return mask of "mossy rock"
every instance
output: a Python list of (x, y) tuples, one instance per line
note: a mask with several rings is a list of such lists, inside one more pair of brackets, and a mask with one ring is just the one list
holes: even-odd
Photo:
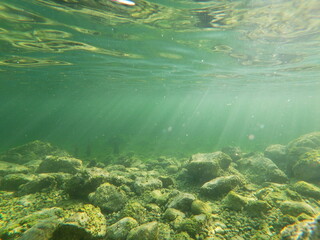
[(145, 239), (152, 240), (158, 240), (159, 238), (159, 223), (155, 221), (153, 222), (151, 222), (143, 224), (131, 230), (128, 235), (127, 240), (147, 240)]
[(45, 158), (41, 163), (36, 171), (36, 172), (41, 173), (53, 173), (62, 172), (67, 173), (74, 174), (78, 172), (82, 169), (82, 161), (78, 159), (69, 157), (62, 157), (50, 155)]
[(281, 203), (280, 208), (280, 209), (283, 214), (287, 214), (296, 217), (301, 214), (304, 213), (310, 216), (312, 216), (316, 214), (316, 212), (314, 208), (308, 204), (304, 202), (289, 201), (285, 201)]
[(247, 158), (243, 158), (238, 161), (237, 162), (237, 170), (238, 170), (243, 174), (253, 183), (257, 184), (261, 184), (265, 182), (284, 183), (288, 183), (288, 178), (286, 174), (270, 159), (265, 157), (261, 154), (254, 154), (254, 155)]
[[(63, 216), (63, 209), (55, 207), (48, 209), (44, 209), (40, 211), (34, 212), (24, 217), (17, 219), (16, 221), (10, 222), (3, 228), (0, 231), (0, 239), (6, 240), (17, 239), (27, 233), (26, 236), (22, 239), (27, 239), (28, 236), (34, 237), (39, 233), (51, 236), (55, 230), (55, 227), (52, 231), (52, 227), (55, 226), (56, 227), (58, 222), (57, 222), (60, 217)], [(36, 227), (28, 233), (27, 232), (34, 226)], [(41, 228), (45, 228), (43, 232), (41, 232)]]
[(199, 214), (204, 214), (208, 215), (211, 214), (212, 210), (211, 206), (207, 203), (200, 200), (197, 200), (197, 199), (193, 201), (191, 205), (191, 212), (196, 215)]
[(259, 216), (257, 217), (263, 216), (269, 212), (272, 208), (268, 203), (268, 202), (261, 200), (251, 200), (246, 204), (245, 209), (248, 214), (248, 215), (253, 216)]
[(17, 196), (21, 196), (38, 192), (48, 192), (52, 190), (53, 189), (57, 188), (58, 184), (57, 180), (55, 176), (50, 174), (40, 174), (32, 180), (22, 185), (21, 184), (16, 194)]
[(71, 215), (63, 220), (59, 225), (53, 234), (52, 240), (76, 240), (83, 239), (90, 240), (101, 239), (105, 236), (106, 232), (106, 220), (99, 208), (94, 206), (90, 204), (85, 204), (77, 211), (70, 211)]
[(195, 196), (194, 195), (189, 193), (184, 193), (182, 192), (180, 193), (174, 197), (173, 197), (171, 201), (170, 200), (167, 207), (172, 208), (174, 208), (180, 210), (184, 212), (189, 212), (191, 209), (192, 202), (195, 200)]
[(130, 217), (127, 217), (123, 218), (114, 224), (108, 227), (107, 228), (106, 240), (126, 240), (128, 234), (131, 230), (132, 229), (138, 226), (138, 223), (134, 218)]
[(1, 190), (12, 191), (16, 191), (18, 190), (20, 185), (25, 184), (35, 179), (35, 177), (34, 175), (19, 173), (15, 173), (17, 174), (10, 174), (3, 177), (0, 181), (0, 188)]
[(141, 224), (146, 222), (148, 218), (148, 213), (147, 209), (138, 202), (134, 201), (132, 202), (128, 202), (125, 206), (121, 212), (121, 216), (126, 217), (131, 217), (137, 220), (139, 224)]
[(98, 168), (88, 168), (90, 169), (85, 169), (72, 176), (70, 180), (65, 182), (65, 186), (64, 187), (66, 192), (73, 198), (87, 199), (88, 195), (96, 190), (101, 184), (106, 182), (109, 178), (109, 173), (106, 171), (102, 169)]
[(290, 142), (287, 146), (288, 157), (289, 157), (292, 163), (293, 163), (303, 154), (312, 150), (320, 148), (320, 132), (314, 132), (307, 134), (303, 135), (296, 139)]
[(260, 200), (262, 200), (266, 201), (272, 206), (278, 208), (281, 202), (289, 200), (296, 201), (302, 201), (302, 197), (296, 192), (290, 189), (289, 189), (287, 185), (281, 185), (272, 183), (265, 187), (255, 192), (255, 196)]
[(207, 182), (201, 186), (200, 193), (204, 196), (208, 197), (212, 199), (216, 199), (224, 196), (232, 190), (239, 186), (241, 186), (243, 183), (240, 177), (236, 175), (232, 175), (228, 176), (224, 176), (213, 179), (211, 181)]
[(167, 221), (173, 221), (179, 217), (182, 219), (185, 218), (185, 214), (182, 212), (176, 209), (172, 208), (168, 208), (164, 213), (163, 218), (164, 219)]
[(164, 206), (169, 200), (170, 195), (169, 197), (170, 192), (164, 190), (160, 190), (156, 189), (158, 190), (153, 190), (153, 191), (147, 194), (149, 201), (158, 204), (160, 206)]
[(281, 170), (286, 171), (287, 169), (288, 163), (287, 154), (287, 150), (286, 146), (279, 144), (275, 144), (267, 147), (264, 152), (264, 156), (265, 156), (273, 161)]
[(300, 181), (293, 184), (292, 188), (296, 191), (302, 195), (306, 197), (310, 197), (316, 199), (316, 200), (320, 200), (320, 188), (310, 183), (308, 183), (304, 181)]
[(292, 170), (295, 178), (300, 179), (298, 180), (313, 181), (319, 181), (320, 179), (320, 150), (314, 150), (305, 153), (301, 156), (300, 157), (298, 161), (293, 165)]
[(209, 180), (222, 175), (224, 171), (228, 168), (232, 160), (228, 155), (220, 151), (212, 153), (200, 153), (192, 155), (190, 162), (185, 166), (188, 170), (188, 177), (189, 177), (195, 181), (201, 183), (203, 183)]
[(195, 238), (191, 238), (189, 234), (186, 232), (181, 232), (179, 233), (178, 233), (172, 236), (172, 240), (192, 240)]
[(199, 234), (203, 231), (202, 226), (203, 228), (203, 222), (199, 221), (198, 221), (194, 218), (184, 218), (186, 219), (182, 219), (176, 227), (178, 231), (185, 232), (187, 232), (191, 237), (195, 238), (197, 234)]
[(60, 150), (48, 143), (37, 140), (36, 141), (30, 142), (25, 144), (8, 150), (7, 152), (0, 156), (0, 161), (6, 161), (8, 162), (21, 164), (29, 162), (29, 161), (43, 159), (48, 155), (70, 156), (65, 152)]
[(100, 207), (104, 212), (110, 213), (118, 211), (122, 209), (128, 200), (127, 196), (124, 191), (121, 190), (117, 187), (113, 185), (108, 183), (104, 183), (97, 188), (95, 192), (91, 193), (88, 198), (89, 198), (90, 202), (95, 205)]
[(17, 174), (19, 173), (26, 174), (30, 172), (30, 169), (28, 167), (21, 165), (13, 163), (6, 162), (2, 161), (0, 161), (0, 176), (5, 176), (9, 174)]
[(133, 187), (135, 191), (137, 194), (141, 194), (145, 192), (146, 191), (151, 191), (153, 190), (162, 188), (162, 182), (160, 179), (151, 177), (147, 178), (143, 177), (138, 177), (135, 181), (133, 185)]
[(222, 206), (229, 209), (237, 211), (241, 211), (247, 204), (250, 199), (242, 196), (233, 191), (230, 191), (227, 195), (222, 201)]

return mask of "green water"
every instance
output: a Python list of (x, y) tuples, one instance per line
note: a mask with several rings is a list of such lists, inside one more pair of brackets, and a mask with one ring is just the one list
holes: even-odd
[(89, 153), (98, 156), (108, 153), (126, 153), (132, 151), (140, 154), (188, 156), (192, 153), (212, 151), (228, 145), (239, 146), (247, 151), (262, 150), (269, 144), (286, 143), (303, 134), (320, 130), (320, 33), (320, 8), (317, 0), (305, 1), (298, 0), (260, 1), (199, 1), (185, 0), (147, 1), (137, 0), (134, 7), (120, 5), (108, 0), (55, 0), (1, 0), (0, 8), (0, 151), (36, 139), (50, 142), (83, 156)]

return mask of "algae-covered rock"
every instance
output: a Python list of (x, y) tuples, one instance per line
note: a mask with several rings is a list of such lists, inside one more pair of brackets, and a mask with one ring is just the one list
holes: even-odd
[(162, 183), (162, 187), (164, 188), (168, 188), (168, 187), (176, 185), (175, 184), (174, 179), (168, 176), (160, 176), (159, 179)]
[(27, 162), (22, 165), (30, 169), (30, 172), (35, 173), (35, 172), (38, 168), (40, 164), (41, 164), (43, 160), (32, 160)]
[(279, 144), (275, 144), (267, 147), (264, 152), (264, 156), (272, 160), (281, 170), (286, 171), (287, 169), (288, 162), (287, 155), (286, 146)]
[(186, 232), (181, 232), (179, 233), (175, 235), (174, 235), (172, 239), (175, 240), (192, 240), (195, 238), (191, 238), (189, 234)]
[(195, 196), (193, 194), (187, 193), (180, 193), (172, 199), (169, 203), (167, 207), (170, 208), (174, 208), (180, 210), (184, 212), (189, 212), (191, 209), (192, 202), (195, 200)]
[(216, 178), (204, 184), (203, 185), (200, 190), (200, 193), (205, 196), (212, 198), (218, 198), (225, 195), (226, 194), (238, 186), (240, 186), (242, 183), (239, 177), (235, 175), (230, 175), (232, 176), (225, 176)]
[(62, 172), (67, 173), (74, 174), (78, 172), (82, 169), (82, 162), (81, 160), (69, 157), (48, 156), (42, 162), (39, 166), (36, 172), (41, 173), (49, 173)]
[(100, 211), (100, 209), (90, 204), (85, 204), (80, 212), (76, 212), (66, 219), (61, 223), (59, 225), (53, 234), (52, 240), (69, 240), (73, 239), (78, 240), (84, 239), (88, 240), (101, 239), (105, 236), (106, 232), (106, 220), (103, 215)]
[(145, 239), (152, 240), (158, 240), (159, 238), (159, 231), (158, 222), (154, 221), (152, 222), (146, 223), (134, 228), (130, 231), (128, 235), (127, 240), (147, 240)]
[(291, 161), (292, 162), (294, 163), (301, 155), (307, 152), (311, 151), (315, 149), (319, 149), (320, 147), (320, 132), (314, 132), (307, 134), (303, 135), (296, 139), (290, 142), (287, 146), (287, 151)]
[(232, 160), (231, 159), (228, 155), (222, 152), (218, 151), (219, 152), (209, 153), (200, 153), (192, 155), (191, 160), (186, 166), (186, 167), (188, 171), (188, 176), (194, 180), (194, 181), (202, 183), (207, 181), (211, 179), (222, 175), (225, 170), (227, 170)]
[(97, 188), (95, 192), (91, 193), (88, 198), (89, 198), (90, 202), (97, 206), (98, 206), (104, 211), (109, 212), (109, 213), (118, 211), (122, 209), (127, 201), (127, 197), (125, 193), (121, 190), (115, 186), (108, 183), (104, 183)]
[(282, 229), (280, 234), (281, 240), (319, 240), (320, 238), (320, 216), (312, 220), (309, 220), (297, 223), (287, 226), (286, 227)]
[(270, 211), (272, 207), (265, 201), (261, 200), (249, 200), (245, 207), (246, 212), (251, 216), (262, 216), (267, 213), (268, 213), (269, 209)]
[(171, 232), (172, 234), (172, 230), (170, 225), (168, 224), (159, 222), (158, 227), (159, 231), (159, 235), (158, 239), (161, 240), (163, 240), (172, 239)]
[(284, 201), (290, 200), (295, 201), (301, 201), (303, 200), (301, 196), (296, 192), (288, 188), (288, 186), (286, 185), (277, 184), (273, 183), (269, 183), (267, 186), (260, 189), (255, 192), (254, 195), (260, 200), (262, 200), (266, 201), (271, 205), (277, 208), (279, 208), (280, 203)]
[(146, 178), (140, 177), (136, 179), (134, 183), (134, 187), (135, 191), (139, 194), (141, 194), (146, 191), (153, 191), (151, 190), (162, 188), (162, 181), (156, 178)]
[(90, 169), (85, 169), (79, 172), (73, 176), (70, 180), (65, 183), (65, 189), (66, 191), (71, 197), (76, 198), (82, 198), (86, 199), (89, 194), (90, 193), (94, 192), (97, 188), (99, 186), (103, 183), (105, 183), (109, 178), (109, 174), (105, 170), (98, 168), (88, 168)]
[(0, 238), (4, 240), (18, 239), (20, 237), (24, 240), (28, 239), (29, 240), (37, 239), (42, 240), (46, 240), (50, 238), (42, 238), (40, 237), (50, 236), (56, 229), (59, 217), (63, 214), (63, 210), (60, 208), (54, 207), (52, 208), (46, 208), (32, 213), (27, 215), (8, 223), (5, 227), (0, 229)]
[(9, 174), (26, 173), (27, 173), (31, 170), (28, 167), (13, 163), (6, 162), (2, 161), (0, 161), (0, 176), (5, 176)]
[(35, 176), (21, 173), (17, 173), (15, 174), (9, 174), (3, 177), (0, 181), (0, 188), (1, 190), (14, 191), (18, 190), (19, 186), (23, 184), (25, 184), (33, 180), (34, 180)]
[(24, 233), (19, 239), (20, 240), (51, 240), (53, 236), (54, 231), (56, 230), (60, 222), (56, 218), (52, 218), (50, 219), (42, 220), (40, 221)]
[(166, 169), (169, 174), (174, 174), (178, 172), (179, 170), (179, 166), (175, 165), (172, 164), (172, 165), (167, 166)]
[(295, 163), (292, 168), (293, 173), (295, 178), (302, 180), (308, 181), (309, 180), (320, 180), (320, 150), (314, 150), (305, 153), (299, 157), (299, 158)]
[(191, 218), (185, 218), (175, 224), (174, 228), (181, 232), (187, 232), (191, 237), (195, 238), (197, 236), (195, 235), (200, 235), (203, 231), (204, 230), (203, 227), (207, 220), (206, 215), (203, 214), (201, 215), (192, 216)]
[(107, 228), (106, 240), (126, 240), (127, 236), (131, 229), (132, 229), (138, 226), (138, 223), (134, 218), (130, 217), (127, 217), (123, 218), (114, 224), (108, 227)]
[(0, 161), (6, 161), (8, 162), (22, 164), (28, 162), (32, 160), (44, 159), (47, 155), (57, 155), (61, 156), (61, 155), (65, 156), (69, 155), (67, 153), (57, 149), (57, 148), (53, 147), (50, 143), (43, 142), (36, 140), (37, 141), (30, 142), (25, 144), (11, 149), (7, 151), (7, 152), (0, 156)]
[(286, 183), (288, 180), (288, 178), (284, 172), (278, 168), (276, 164), (269, 159), (260, 154), (256, 154), (248, 158), (244, 158), (240, 159), (237, 163), (237, 169), (243, 174), (251, 181), (254, 183), (260, 184), (264, 182)]
[(230, 191), (222, 201), (223, 208), (224, 207), (233, 210), (240, 211), (245, 207), (250, 199), (246, 197), (244, 197), (240, 195), (233, 191)]
[(280, 230), (284, 228), (286, 226), (298, 223), (298, 221), (297, 217), (292, 216), (287, 214), (284, 214), (280, 216), (277, 220), (274, 225), (278, 230), (280, 233)]
[(308, 204), (304, 202), (290, 201), (285, 201), (281, 203), (280, 208), (280, 209), (283, 214), (288, 214), (295, 217), (303, 213), (308, 214), (306, 215), (312, 216), (316, 214), (316, 212), (314, 208)]
[(173, 221), (177, 218), (179, 217), (183, 219), (184, 217), (185, 219), (185, 214), (182, 212), (176, 209), (172, 208), (167, 208), (165, 212), (164, 213), (163, 218), (168, 221)]
[(191, 212), (196, 215), (199, 214), (205, 214), (209, 215), (212, 211), (212, 210), (211, 206), (207, 203), (197, 199), (193, 201), (191, 207)]
[(239, 160), (242, 156), (243, 154), (240, 148), (241, 147), (228, 146), (221, 149), (222, 152), (225, 153), (230, 156), (233, 161), (235, 161)]
[(20, 196), (30, 194), (43, 191), (49, 191), (56, 188), (57, 186), (57, 180), (55, 176), (48, 174), (40, 174), (32, 180), (24, 184), (20, 185), (19, 190), (18, 188), (17, 195)]
[(292, 188), (297, 192), (306, 197), (310, 197), (315, 199), (320, 200), (320, 188), (314, 185), (303, 181), (300, 181), (293, 184)]
[(158, 190), (151, 191), (149, 197), (150, 195), (150, 202), (153, 202), (161, 206), (164, 206), (169, 200), (169, 196), (170, 198), (169, 192), (162, 191), (157, 189)]
[(131, 217), (137, 220), (139, 224), (144, 223), (147, 221), (149, 212), (147, 210), (142, 204), (136, 201), (132, 201), (134, 202), (128, 202), (125, 206), (123, 210), (121, 212), (121, 216), (124, 217)]

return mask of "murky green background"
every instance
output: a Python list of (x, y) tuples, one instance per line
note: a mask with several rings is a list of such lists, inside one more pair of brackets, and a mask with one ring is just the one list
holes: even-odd
[(0, 8), (0, 151), (36, 139), (50, 142), (84, 156), (89, 148), (93, 155), (100, 156), (106, 153), (113, 153), (116, 144), (121, 154), (131, 151), (147, 155), (166, 155), (187, 156), (192, 153), (212, 151), (228, 145), (239, 146), (248, 151), (262, 149), (272, 143), (285, 143), (302, 134), (320, 130), (320, 6), (317, 0), (241, 1), (202, 1), (183, 0), (149, 1), (137, 0), (134, 7), (120, 5), (108, 0), (1, 0)]

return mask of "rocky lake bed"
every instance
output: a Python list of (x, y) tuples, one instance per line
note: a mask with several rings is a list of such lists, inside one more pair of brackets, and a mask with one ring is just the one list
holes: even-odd
[(275, 144), (267, 147), (263, 152), (245, 153), (238, 147), (226, 147), (217, 152), (195, 154), (187, 158), (180, 159), (162, 156), (151, 159), (142, 159), (132, 154), (121, 156), (111, 163), (105, 163), (78, 159), (46, 142), (34, 141), (8, 150), (0, 155), (0, 240), (9, 240), (159, 240), (167, 239), (180, 240), (245, 240), (249, 239), (264, 240), (280, 239), (287, 240), (320, 240), (320, 132), (313, 132), (293, 140), (286, 145)]

